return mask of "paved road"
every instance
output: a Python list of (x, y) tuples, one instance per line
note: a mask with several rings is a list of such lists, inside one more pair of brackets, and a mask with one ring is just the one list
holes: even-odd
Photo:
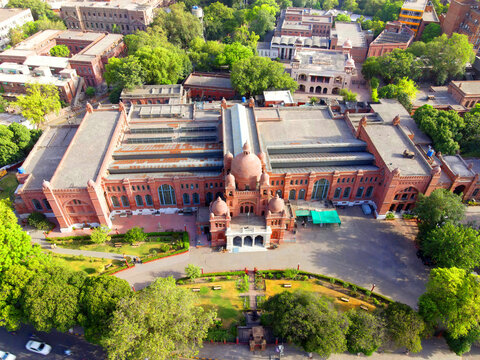
[[(24, 326), (14, 335), (8, 333), (4, 328), (0, 328), (0, 350), (10, 352), (17, 356), (17, 360), (30, 359), (61, 360), (60, 359), (90, 360), (105, 359), (104, 351), (99, 347), (89, 343), (77, 336), (53, 331), (49, 333), (35, 332), (40, 339), (51, 345), (53, 349), (51, 353), (46, 356), (40, 355), (30, 352), (25, 349), (25, 345), (34, 331), (32, 326)], [(67, 356), (63, 355), (64, 349), (70, 349), (73, 355)]]
[(326, 228), (312, 227), (298, 230), (296, 243), (284, 243), (278, 249), (262, 252), (237, 253), (235, 254), (214, 252), (209, 248), (191, 248), (191, 253), (146, 264), (138, 265), (133, 269), (118, 274), (117, 276), (126, 280), (138, 290), (150, 284), (156, 277), (170, 276), (178, 277), (183, 275), (185, 266), (190, 263), (200, 266), (207, 272), (248, 269), (274, 269), (295, 267), (299, 264), (301, 269), (337, 277), (368, 288), (375, 284), (375, 290), (394, 299), (416, 307), (418, 297), (424, 292), (428, 271), (416, 256), (416, 249), (412, 241), (404, 236), (395, 222), (381, 221), (365, 217), (358, 206), (338, 211), (343, 223), (339, 228)]

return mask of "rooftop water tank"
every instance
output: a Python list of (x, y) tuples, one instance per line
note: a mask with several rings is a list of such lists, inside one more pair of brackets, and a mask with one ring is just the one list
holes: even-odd
[(246, 97), (242, 97), (241, 101), (243, 102), (241, 103), (246, 103)]
[(24, 174), (25, 172), (24, 168), (23, 167), (19, 167), (17, 170), (18, 173), (20, 174)]
[(434, 151), (429, 145), (429, 148), (427, 152), (427, 156), (430, 157), (432, 157), (434, 155)]

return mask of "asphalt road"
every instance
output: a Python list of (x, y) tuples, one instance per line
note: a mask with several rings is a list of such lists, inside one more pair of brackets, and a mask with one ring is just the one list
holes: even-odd
[[(78, 336), (69, 334), (61, 333), (54, 331), (49, 333), (37, 332), (30, 326), (24, 326), (14, 334), (9, 333), (4, 328), (0, 328), (0, 350), (10, 352), (16, 356), (17, 360), (30, 359), (61, 360), (60, 359), (90, 360), (105, 359), (104, 353), (101, 347), (90, 344)], [(26, 351), (25, 346), (33, 332), (41, 340), (52, 346), (52, 351), (49, 355), (45, 356)], [(64, 351), (69, 348), (72, 353), (70, 356), (65, 356)]]

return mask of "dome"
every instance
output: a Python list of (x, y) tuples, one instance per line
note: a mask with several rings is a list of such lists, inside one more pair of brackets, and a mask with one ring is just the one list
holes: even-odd
[(260, 184), (263, 185), (269, 185), (269, 177), (268, 173), (264, 172), (263, 172), (260, 178)]
[(229, 213), (229, 209), (225, 201), (218, 197), (210, 206), (210, 211), (216, 216), (220, 216), (225, 215)]
[(353, 59), (351, 58), (349, 58), (346, 62), (346, 66), (353, 67), (355, 66), (355, 63)]
[(233, 159), (233, 155), (228, 151), (227, 152), (224, 156), (224, 160), (226, 161), (227, 160), (231, 160)]
[(347, 39), (343, 44), (343, 48), (352, 48), (352, 43), (350, 39)]
[(285, 204), (283, 199), (279, 198), (278, 194), (276, 194), (276, 196), (269, 201), (268, 208), (272, 213), (278, 213), (283, 211), (284, 209)]
[(226, 187), (235, 187), (235, 177), (230, 173), (226, 176), (225, 180), (226, 184)]
[(252, 189), (256, 188), (256, 183), (259, 179), (262, 172), (262, 165), (259, 157), (251, 153), (249, 144), (246, 142), (243, 147), (243, 152), (234, 157), (232, 161), (231, 168), (231, 172), (236, 178), (237, 182), (240, 186), (242, 191), (246, 184)]

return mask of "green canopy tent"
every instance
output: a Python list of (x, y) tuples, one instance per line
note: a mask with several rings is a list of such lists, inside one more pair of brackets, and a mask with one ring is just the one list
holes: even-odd
[(296, 217), (308, 217), (310, 214), (310, 210), (308, 210), (298, 209), (300, 210), (296, 210), (295, 213)]
[(314, 224), (337, 224), (341, 225), (341, 223), (340, 219), (336, 210), (328, 210), (324, 211), (311, 211), (311, 215), (313, 223)]

